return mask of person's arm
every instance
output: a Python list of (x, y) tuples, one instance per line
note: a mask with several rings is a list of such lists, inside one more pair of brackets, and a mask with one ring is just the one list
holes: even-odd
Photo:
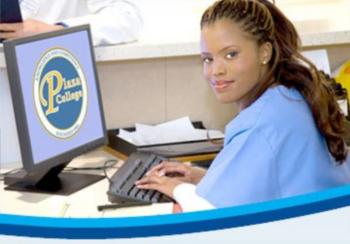
[(11, 39), (23, 37), (32, 35), (40, 33), (54, 31), (59, 30), (65, 28), (61, 25), (54, 25), (48, 24), (44, 22), (32, 19), (30, 19), (22, 22), (16, 23), (0, 23), (0, 38), (7, 39)]
[(209, 202), (205, 199), (200, 196), (196, 193), (196, 186), (192, 184), (186, 183), (181, 183), (175, 187), (173, 193), (173, 197), (180, 206), (183, 212), (206, 210), (215, 209), (215, 207)]
[(87, 3), (90, 14), (63, 20), (61, 22), (69, 26), (73, 26), (90, 23), (93, 37), (94, 45), (124, 43), (137, 40), (143, 25), (142, 17), (135, 3), (131, 1), (121, 0), (108, 0), (110, 1), (102, 0), (98, 1), (92, 0), (87, 0)]

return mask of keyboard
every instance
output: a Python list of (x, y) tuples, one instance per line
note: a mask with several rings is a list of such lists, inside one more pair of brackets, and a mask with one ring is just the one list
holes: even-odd
[(160, 163), (162, 161), (167, 159), (165, 158), (151, 153), (141, 152), (133, 152), (129, 157), (124, 163), (111, 178), (111, 181), (108, 192), (107, 191), (109, 201), (115, 203), (141, 202), (148, 203), (164, 202), (168, 202), (172, 201), (170, 198), (159, 192), (154, 190), (149, 190), (139, 189), (135, 186), (135, 182), (143, 177), (145, 173), (149, 170), (154, 166)]

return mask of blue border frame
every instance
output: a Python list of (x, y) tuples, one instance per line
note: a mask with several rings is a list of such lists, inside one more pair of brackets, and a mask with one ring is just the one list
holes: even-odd
[(0, 214), (0, 234), (33, 237), (53, 238), (76, 239), (94, 239), (147, 237), (180, 234), (223, 229), (257, 224), (301, 216), (326, 211), (343, 207), (350, 206), (350, 185), (340, 187), (320, 192), (287, 198), (266, 202), (213, 210), (187, 213), (140, 217), (106, 218), (62, 218), (34, 217)]

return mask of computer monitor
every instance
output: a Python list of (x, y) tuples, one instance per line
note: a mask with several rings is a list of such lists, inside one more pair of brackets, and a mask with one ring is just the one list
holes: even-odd
[(85, 25), (23, 38), (4, 41), (4, 49), (19, 140), (24, 171), (24, 174), (4, 189), (10, 190), (39, 191), (51, 192), (59, 194), (69, 194), (103, 178), (99, 175), (84, 174), (61, 172), (70, 161), (83, 153), (96, 148), (107, 143), (107, 136), (98, 79), (96, 69), (89, 25)]

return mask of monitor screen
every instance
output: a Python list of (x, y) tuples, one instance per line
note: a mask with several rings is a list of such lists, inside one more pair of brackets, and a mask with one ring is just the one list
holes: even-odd
[(107, 143), (107, 138), (101, 100), (89, 26), (85, 25), (67, 29), (4, 42), (4, 49), (10, 84), (24, 169), (29, 173), (47, 171), (57, 166), (65, 165), (71, 160), (82, 153)]

